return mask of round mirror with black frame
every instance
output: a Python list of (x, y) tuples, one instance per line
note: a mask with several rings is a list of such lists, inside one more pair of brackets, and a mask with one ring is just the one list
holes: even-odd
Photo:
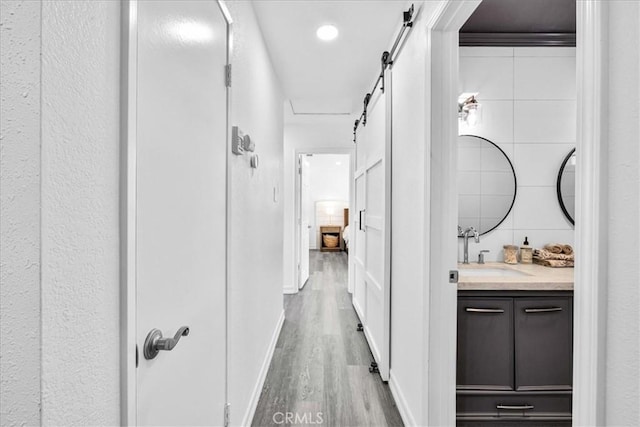
[(563, 161), (558, 174), (557, 185), (557, 195), (560, 206), (566, 218), (570, 221), (572, 225), (575, 225), (575, 174), (576, 158), (575, 147), (565, 158)]
[(472, 226), (481, 235), (487, 234), (498, 227), (508, 216), (514, 206), (517, 190), (517, 183), (515, 171), (512, 163), (504, 151), (497, 145), (488, 139), (472, 135), (459, 135), (458, 140), (458, 225), (463, 231)]

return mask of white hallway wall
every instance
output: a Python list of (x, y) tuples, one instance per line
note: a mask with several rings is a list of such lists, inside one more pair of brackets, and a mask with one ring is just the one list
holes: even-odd
[(113, 425), (119, 422), (119, 150), (120, 4), (108, 1), (84, 2), (47, 2), (42, 2), (42, 115), (41, 120), (42, 180), (41, 277), (42, 319), (42, 424), (47, 425)]
[[(296, 152), (340, 152), (346, 150), (354, 153), (353, 135), (352, 131), (355, 117), (345, 115), (345, 116), (319, 116), (311, 117), (306, 115), (302, 118), (286, 117), (284, 132), (284, 185), (283, 189), (284, 211), (284, 219), (283, 266), (284, 272), (283, 289), (285, 293), (297, 293), (295, 262), (296, 253), (295, 230), (295, 198)], [(290, 108), (286, 103), (285, 110)], [(351, 161), (353, 166), (353, 157)]]
[[(116, 425), (120, 423), (119, 389), (119, 138), (120, 2), (92, 1), (31, 2), (2, 2), (2, 341), (2, 424), (53, 425)], [(231, 277), (230, 399), (232, 403), (232, 423), (238, 426), (251, 411), (249, 407), (265, 357), (282, 312), (282, 199), (273, 202), (273, 188), (282, 189), (282, 96), (249, 2), (231, 2), (230, 7), (235, 23), (233, 121), (254, 134), (262, 166), (252, 174), (244, 157), (233, 160), (231, 167), (236, 184), (232, 189), (233, 235)], [(42, 113), (38, 115), (40, 90), (42, 94)], [(265, 214), (271, 227), (263, 229)], [(41, 280), (37, 276), (41, 254)], [(245, 268), (248, 258), (254, 268)]]
[(231, 221), (230, 250), (231, 264), (229, 292), (229, 386), (232, 426), (250, 422), (253, 410), (262, 388), (258, 381), (268, 368), (263, 365), (283, 311), (282, 285), (283, 281), (283, 199), (281, 195), (283, 186), (283, 95), (260, 31), (251, 2), (233, 1), (227, 3), (234, 21), (234, 32), (232, 65), (233, 69), (232, 122), (251, 135), (256, 144), (256, 152), (259, 156), (259, 169), (250, 169), (248, 156), (233, 156), (231, 164)]
[(0, 227), (2, 234), (0, 241), (0, 341), (2, 347), (0, 362), (0, 425), (36, 425), (40, 423), (40, 318), (40, 87), (40, 4), (36, 2), (2, 0), (0, 4), (0, 50), (2, 54), (2, 64), (0, 68), (0, 89), (1, 95), (0, 116), (0, 143), (2, 155), (0, 161)]
[(606, 424), (610, 426), (640, 426), (640, 286), (640, 245), (640, 145), (637, 140), (640, 133), (640, 30), (637, 24), (640, 20), (640, 2), (609, 2), (609, 87), (608, 188), (604, 188), (608, 196), (609, 216), (608, 221), (609, 249), (608, 282), (606, 286), (608, 299), (606, 333)]
[[(532, 246), (539, 247), (554, 242), (574, 244), (573, 226), (565, 217), (557, 200), (556, 185), (558, 172), (565, 157), (576, 144), (576, 83), (575, 48), (561, 47), (461, 47), (460, 52), (459, 92), (478, 92), (483, 111), (482, 123), (472, 127), (461, 121), (459, 133), (481, 136), (497, 144), (509, 158), (513, 165), (517, 179), (517, 194), (513, 208), (505, 220), (494, 230), (482, 236), (479, 244), (472, 242), (469, 249), (470, 261), (476, 261), (480, 249), (490, 250), (485, 259), (489, 261), (503, 261), (503, 244), (521, 245), (526, 235)], [(459, 192), (471, 187), (473, 183), (459, 178)], [(462, 239), (459, 239), (459, 260), (462, 260)]]

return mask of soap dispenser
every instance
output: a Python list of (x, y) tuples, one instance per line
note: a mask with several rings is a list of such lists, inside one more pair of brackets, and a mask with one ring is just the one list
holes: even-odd
[(520, 252), (521, 262), (523, 264), (532, 264), (533, 260), (533, 250), (529, 244), (528, 239), (528, 237), (525, 237), (523, 244), (520, 248)]

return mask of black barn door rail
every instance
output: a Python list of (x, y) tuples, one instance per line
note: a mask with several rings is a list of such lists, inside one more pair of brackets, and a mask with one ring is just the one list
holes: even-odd
[(413, 26), (414, 5), (412, 4), (408, 10), (403, 12), (403, 24), (398, 34), (390, 51), (384, 51), (381, 57), (381, 72), (375, 82), (371, 91), (365, 95), (363, 103), (363, 111), (360, 117), (355, 122), (353, 132), (354, 137), (353, 142), (356, 143), (356, 132), (359, 125), (366, 126), (367, 120), (367, 109), (372, 96), (380, 84), (380, 90), (384, 93), (385, 86), (384, 83), (384, 75), (385, 71), (389, 65), (393, 64), (394, 55), (399, 45), (407, 30)]

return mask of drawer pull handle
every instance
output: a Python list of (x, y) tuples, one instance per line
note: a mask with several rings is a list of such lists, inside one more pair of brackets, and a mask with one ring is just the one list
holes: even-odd
[(553, 312), (557, 312), (562, 311), (562, 307), (547, 307), (545, 308), (526, 308), (524, 309), (525, 313), (538, 313)]
[(495, 407), (499, 410), (530, 410), (534, 409), (534, 405), (501, 405), (499, 404)]
[(464, 309), (468, 312), (479, 313), (504, 313), (504, 309), (490, 308), (476, 308), (468, 307)]

